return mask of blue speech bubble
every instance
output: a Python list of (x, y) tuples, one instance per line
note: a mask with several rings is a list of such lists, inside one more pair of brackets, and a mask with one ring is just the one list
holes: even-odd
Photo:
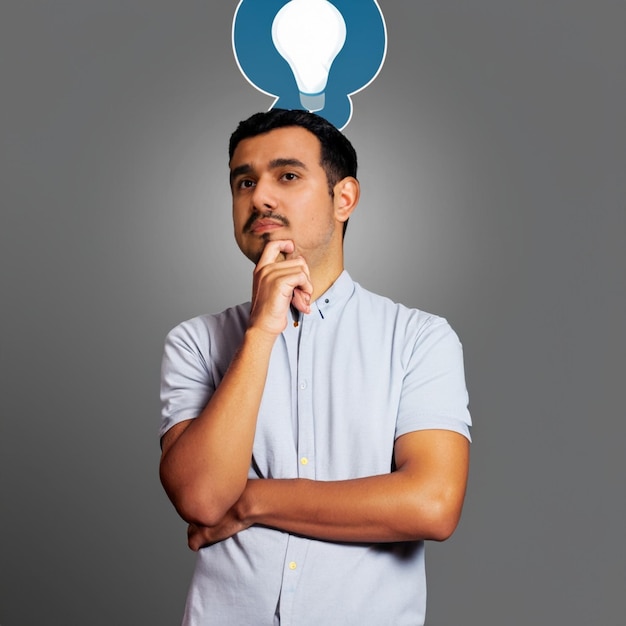
[(233, 49), (238, 66), (244, 76), (255, 88), (275, 98), (271, 107), (313, 110), (340, 129), (345, 128), (352, 116), (353, 106), (350, 96), (364, 89), (375, 79), (383, 65), (387, 46), (386, 28), (383, 16), (376, 0), (261, 0), (241, 0), (235, 12), (232, 35)]

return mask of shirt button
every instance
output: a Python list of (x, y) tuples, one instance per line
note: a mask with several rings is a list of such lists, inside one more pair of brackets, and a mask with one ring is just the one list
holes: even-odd
[(295, 570), (297, 567), (297, 566), (296, 562), (293, 561), (289, 563), (289, 567), (291, 570)]
[(308, 458), (304, 457), (302, 457), (300, 462), (301, 462), (302, 465), (307, 465), (309, 461), (308, 462)]
[(302, 381), (299, 386), (301, 387), (299, 388), (303, 390), (307, 388), (307, 383), (304, 381)]

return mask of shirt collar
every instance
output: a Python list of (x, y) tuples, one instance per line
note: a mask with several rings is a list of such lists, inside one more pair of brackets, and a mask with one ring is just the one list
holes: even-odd
[(342, 309), (355, 290), (355, 284), (346, 270), (343, 270), (334, 283), (318, 298), (311, 304), (311, 318), (325, 319), (329, 316), (337, 315)]

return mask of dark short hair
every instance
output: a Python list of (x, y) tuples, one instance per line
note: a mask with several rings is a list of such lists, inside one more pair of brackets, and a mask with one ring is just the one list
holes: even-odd
[(245, 120), (241, 121), (231, 136), (229, 144), (229, 159), (232, 159), (235, 149), (242, 140), (262, 134), (278, 128), (297, 126), (306, 129), (317, 137), (321, 145), (321, 165), (325, 171), (331, 197), (336, 183), (348, 176), (357, 177), (357, 155), (351, 143), (335, 126), (319, 115), (302, 110), (274, 109), (254, 114)]

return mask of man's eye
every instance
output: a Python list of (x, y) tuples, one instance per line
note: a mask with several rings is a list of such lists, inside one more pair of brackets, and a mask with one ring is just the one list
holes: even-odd
[(248, 189), (254, 187), (254, 181), (253, 181), (249, 179), (243, 179), (238, 183), (238, 187), (241, 189)]
[(283, 174), (282, 178), (285, 180), (290, 181), (292, 181), (298, 179), (298, 175), (292, 172), (288, 172), (288, 173)]

